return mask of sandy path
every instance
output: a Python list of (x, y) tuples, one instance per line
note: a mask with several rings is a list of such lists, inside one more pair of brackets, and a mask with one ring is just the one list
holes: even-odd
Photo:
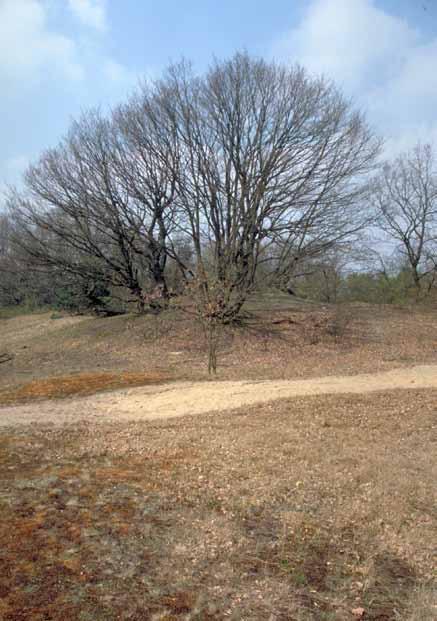
[(201, 382), (191, 383), (177, 383), (128, 389), (81, 398), (58, 401), (48, 401), (25, 405), (0, 408), (0, 426), (40, 423), (47, 424), (69, 424), (85, 419), (104, 422), (110, 420), (143, 420), (162, 419), (181, 416), (187, 414), (198, 414), (232, 409), (247, 405), (252, 405), (280, 399), (302, 396), (342, 393), (366, 393), (374, 391), (416, 388), (437, 388), (437, 365), (428, 365), (394, 370), (377, 374), (364, 374), (352, 376), (333, 376), (293, 381), (285, 380)]

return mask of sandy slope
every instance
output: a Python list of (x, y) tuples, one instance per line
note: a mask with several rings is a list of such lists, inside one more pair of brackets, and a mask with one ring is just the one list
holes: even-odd
[(186, 415), (226, 410), (275, 400), (300, 396), (341, 393), (364, 393), (384, 390), (422, 388), (437, 388), (437, 365), (426, 365), (403, 369), (399, 369), (377, 374), (364, 374), (352, 376), (331, 376), (306, 380), (290, 381), (286, 380), (201, 382), (191, 383), (186, 382), (136, 388), (86, 397), (59, 401), (48, 401), (18, 406), (0, 408), (0, 426), (37, 423), (50, 424), (63, 424), (76, 423), (81, 419), (91, 419), (103, 422), (110, 420), (135, 420), (162, 419)]

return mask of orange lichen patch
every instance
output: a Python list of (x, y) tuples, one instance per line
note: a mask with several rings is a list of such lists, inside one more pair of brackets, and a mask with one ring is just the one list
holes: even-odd
[(95, 475), (96, 479), (101, 479), (107, 481), (113, 482), (122, 481), (127, 481), (138, 480), (142, 478), (142, 473), (137, 471), (124, 468), (105, 467), (107, 468), (100, 468), (95, 471)]
[(143, 373), (125, 372), (123, 373), (90, 373), (56, 377), (38, 380), (19, 386), (0, 390), (0, 405), (6, 405), (31, 401), (49, 399), (60, 399), (78, 395), (88, 395), (103, 391), (144, 385), (161, 383), (171, 379), (159, 373)]
[(66, 466), (59, 468), (56, 470), (56, 474), (59, 478), (64, 479), (72, 477), (79, 476), (81, 472), (81, 470), (79, 467)]
[(196, 603), (197, 597), (193, 592), (188, 592), (183, 591), (167, 596), (163, 596), (160, 603), (169, 608), (174, 613), (178, 615), (186, 614), (191, 612), (194, 607)]
[(96, 478), (111, 481), (117, 481), (128, 480), (131, 482), (140, 480), (144, 481), (144, 472), (172, 470), (179, 465), (192, 465), (199, 461), (199, 452), (189, 447), (169, 449), (158, 450), (147, 456), (129, 456), (122, 459), (114, 460), (112, 467), (107, 466), (96, 469), (95, 474)]
[(81, 564), (80, 559), (76, 558), (71, 558), (73, 559), (67, 559), (62, 561), (62, 565), (68, 570), (74, 573), (79, 573), (81, 569)]

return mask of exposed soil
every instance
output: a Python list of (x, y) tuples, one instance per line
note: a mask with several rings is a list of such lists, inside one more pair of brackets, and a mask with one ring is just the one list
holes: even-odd
[(0, 618), (4, 621), (117, 621), (200, 621), (233, 619), (251, 621), (348, 621), (359, 618), (375, 621), (434, 621), (437, 616), (436, 565), (437, 518), (436, 477), (437, 391), (410, 390), (359, 395), (327, 395), (285, 400), (228, 412), (158, 421), (97, 424), (90, 420), (65, 426), (21, 426), (4, 430), (0, 437)]
[(123, 372), (121, 373), (90, 373), (56, 377), (32, 381), (23, 385), (4, 389), (0, 389), (0, 405), (13, 404), (23, 402), (33, 402), (48, 399), (60, 399), (74, 396), (89, 395), (110, 390), (133, 386), (142, 386), (150, 384), (156, 385), (169, 379), (158, 373), (145, 373)]
[[(171, 418), (188, 414), (192, 415), (233, 409), (292, 397), (313, 395), (347, 393), (361, 394), (383, 390), (421, 388), (437, 388), (437, 366), (428, 365), (390, 371), (383, 373), (348, 376), (329, 376), (321, 378), (296, 381), (283, 381), (268, 380), (255, 382), (247, 381), (218, 381), (190, 383), (176, 383), (145, 387), (94, 395), (90, 397), (59, 402), (47, 401), (25, 405), (0, 408), (0, 426), (35, 423), (50, 424), (60, 424), (73, 423), (86, 418), (102, 422), (128, 420), (143, 420)], [(145, 378), (135, 378), (140, 382), (145, 382)], [(35, 394), (30, 391), (27, 395), (31, 397)]]
[[(436, 310), (402, 309), (364, 305), (338, 307), (288, 303), (288, 307), (261, 309), (240, 326), (224, 329), (220, 339), (218, 361), (218, 380), (296, 379), (334, 375), (352, 375), (378, 372), (421, 364), (437, 364), (437, 314)], [(180, 380), (192, 381), (206, 379), (207, 357), (204, 338), (196, 322), (184, 315), (169, 311), (158, 317), (123, 316), (110, 318), (80, 317), (63, 317), (46, 313), (0, 320), (0, 354), (5, 352), (13, 356), (12, 361), (0, 364), (0, 388), (15, 389), (31, 382), (73, 375), (132, 373), (157, 374)]]
[(152, 318), (117, 317), (109, 320), (38, 315), (0, 321), (0, 351), (14, 354), (0, 369), (0, 494), (0, 621), (341, 621), (434, 621), (437, 617), (437, 315), (431, 312), (353, 307), (347, 322), (332, 309), (271, 310), (256, 322), (223, 333), (218, 381), (205, 381), (205, 348), (194, 323), (174, 317)]

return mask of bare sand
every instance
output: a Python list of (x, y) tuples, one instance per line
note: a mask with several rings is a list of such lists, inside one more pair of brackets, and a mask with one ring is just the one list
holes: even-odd
[(152, 420), (222, 411), (284, 399), (325, 394), (358, 394), (388, 390), (419, 389), (437, 389), (437, 365), (422, 365), (409, 368), (403, 368), (375, 374), (363, 374), (352, 376), (331, 376), (301, 380), (224, 381), (184, 382), (119, 390), (86, 397), (38, 402), (30, 404), (0, 408), (0, 426), (47, 424), (61, 425), (77, 423), (84, 419), (96, 422)]

